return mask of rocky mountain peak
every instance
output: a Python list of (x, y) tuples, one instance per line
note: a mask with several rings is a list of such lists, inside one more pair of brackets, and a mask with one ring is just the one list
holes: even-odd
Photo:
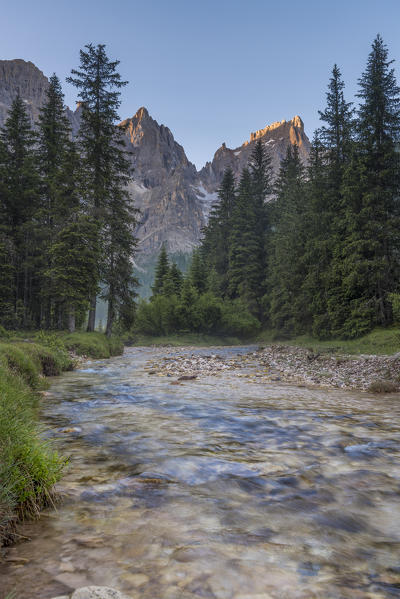
[(13, 60), (0, 60), (0, 126), (2, 126), (6, 120), (8, 111), (14, 99), (19, 95), (25, 102), (28, 114), (33, 122), (37, 119), (40, 107), (44, 100), (46, 91), (49, 84), (47, 77), (32, 62), (21, 59), (15, 59)]
[[(136, 232), (139, 239), (138, 261), (145, 269), (164, 242), (169, 252), (177, 256), (187, 256), (200, 241), (202, 228), (206, 224), (211, 205), (218, 200), (216, 193), (226, 168), (231, 167), (237, 180), (248, 162), (256, 141), (261, 139), (271, 158), (274, 174), (278, 171), (281, 159), (285, 156), (288, 145), (297, 143), (302, 161), (307, 162), (310, 146), (301, 118), (297, 115), (288, 121), (284, 120), (270, 124), (250, 134), (250, 139), (235, 149), (228, 148), (225, 142), (217, 149), (211, 162), (198, 172), (195, 167), (188, 159), (183, 148), (175, 139), (169, 128), (153, 119), (143, 105), (134, 115), (120, 123), (133, 169), (133, 179), (129, 185), (135, 206), (141, 210), (140, 223)], [(31, 62), (18, 59), (9, 61), (0, 61), (0, 127), (4, 122), (8, 111), (15, 97), (19, 94), (25, 102), (29, 114), (33, 122), (37, 120), (49, 83), (47, 77)], [(75, 113), (66, 108), (66, 113), (70, 121), (73, 135), (77, 135), (82, 107), (78, 103)]]
[(298, 146), (301, 159), (306, 163), (308, 159), (310, 148), (310, 143), (304, 131), (304, 125), (302, 119), (297, 115), (288, 121), (284, 120), (272, 123), (259, 130), (250, 134), (250, 139), (235, 149), (228, 148), (225, 143), (215, 152), (213, 160), (205, 165), (199, 174), (203, 188), (210, 194), (215, 194), (219, 186), (224, 172), (227, 167), (231, 168), (238, 180), (244, 167), (248, 164), (251, 153), (257, 140), (261, 139), (270, 156), (274, 176), (278, 172), (281, 160), (285, 155), (289, 144)]

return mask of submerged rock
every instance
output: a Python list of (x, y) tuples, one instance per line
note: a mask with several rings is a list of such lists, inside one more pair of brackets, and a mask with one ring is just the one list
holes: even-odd
[(92, 586), (88, 586), (75, 590), (72, 595), (70, 599), (130, 599), (129, 597), (114, 589), (108, 587)]

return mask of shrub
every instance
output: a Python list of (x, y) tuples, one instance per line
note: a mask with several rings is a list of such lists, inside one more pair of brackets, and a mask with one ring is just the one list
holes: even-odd
[(399, 385), (391, 381), (385, 380), (378, 380), (371, 382), (367, 389), (370, 393), (391, 393), (399, 391)]
[(255, 335), (260, 329), (261, 325), (257, 318), (256, 319), (238, 299), (233, 301), (226, 301), (222, 303), (221, 332), (228, 335), (236, 335), (243, 338), (249, 338)]
[(118, 355), (123, 353), (123, 344), (121, 340), (115, 337), (107, 338), (104, 334), (97, 332), (89, 333), (83, 332), (69, 333), (61, 338), (66, 348), (80, 355), (95, 358), (107, 358), (113, 355)]

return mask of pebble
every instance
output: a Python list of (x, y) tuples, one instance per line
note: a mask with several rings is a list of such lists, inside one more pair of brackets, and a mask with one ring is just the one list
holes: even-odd
[(80, 588), (73, 592), (71, 599), (129, 599), (129, 597), (114, 589), (108, 587), (92, 586)]

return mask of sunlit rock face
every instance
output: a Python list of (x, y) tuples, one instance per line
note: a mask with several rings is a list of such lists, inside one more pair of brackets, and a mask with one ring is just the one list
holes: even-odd
[(261, 139), (271, 158), (271, 164), (274, 176), (278, 173), (281, 160), (285, 157), (289, 144), (298, 146), (300, 156), (303, 162), (307, 163), (310, 150), (310, 142), (304, 131), (304, 123), (298, 115), (289, 121), (282, 120), (250, 134), (250, 139), (237, 148), (233, 149), (227, 148), (224, 142), (216, 152), (212, 161), (207, 163), (199, 173), (199, 177), (208, 193), (215, 192), (219, 185), (225, 169), (230, 166), (238, 180), (242, 170), (248, 163), (257, 140)]
[[(285, 155), (288, 145), (297, 143), (302, 161), (307, 162), (310, 148), (310, 143), (305, 133), (302, 120), (298, 115), (291, 120), (278, 122), (252, 133), (250, 139), (237, 148), (231, 149), (222, 144), (213, 157), (200, 171), (189, 161), (182, 146), (176, 142), (170, 130), (152, 118), (145, 107), (141, 107), (133, 117), (120, 122), (133, 172), (133, 178), (129, 186), (136, 207), (140, 209), (140, 221), (137, 231), (139, 243), (138, 263), (143, 265), (152, 261), (164, 243), (171, 254), (187, 256), (200, 241), (202, 228), (206, 225), (211, 206), (218, 200), (217, 191), (226, 168), (231, 166), (237, 180), (248, 161), (257, 140), (261, 139), (271, 158), (274, 175), (278, 171), (280, 162)], [(9, 109), (14, 98), (19, 94), (25, 103), (32, 122), (36, 123), (49, 83), (47, 77), (31, 62), (18, 59), (0, 61), (0, 126), (4, 124)], [(74, 112), (67, 108), (66, 113), (70, 121), (73, 135), (78, 133), (81, 109), (79, 105)]]
[(183, 148), (177, 143), (168, 127), (159, 124), (151, 117), (146, 109), (142, 106), (132, 118), (123, 121), (120, 125), (124, 130), (126, 143), (133, 169), (133, 180), (130, 187), (136, 206), (141, 212), (140, 222), (138, 232), (140, 254), (147, 255), (158, 251), (164, 242), (170, 252), (190, 253), (200, 239), (201, 229), (205, 224), (205, 217), (202, 207), (202, 203), (196, 192), (197, 172), (195, 167), (187, 158)]

